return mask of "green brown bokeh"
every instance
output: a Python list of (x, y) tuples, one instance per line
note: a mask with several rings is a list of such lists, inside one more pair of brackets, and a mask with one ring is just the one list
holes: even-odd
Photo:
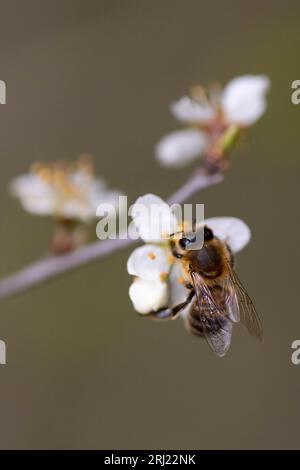
[(181, 321), (160, 324), (138, 317), (132, 309), (127, 293), (130, 280), (126, 272), (126, 262), (129, 252), (122, 252), (71, 273), (42, 287), (1, 303), (0, 338), (6, 340), (8, 365), (0, 367), (0, 448), (7, 448), (299, 448), (299, 414), (300, 368), (291, 364), (291, 342), (300, 338), (298, 217), (299, 177), (299, 129), (300, 107), (290, 104), (291, 82), (299, 77), (299, 23), (300, 5), (298, 1), (247, 1), (207, 2), (196, 0), (136, 0), (116, 1), (77, 0), (11, 1), (1, 0), (0, 37), (0, 78), (7, 83), (7, 105), (0, 107), (1, 203), (1, 276), (13, 271), (43, 254), (47, 249), (52, 228), (51, 220), (26, 215), (6, 191), (11, 178), (27, 169), (33, 161), (75, 157), (85, 150), (95, 155), (98, 170), (112, 185), (125, 191), (133, 202), (137, 196), (150, 191), (165, 197), (186, 180), (193, 167), (171, 171), (159, 167), (152, 156), (157, 138), (180, 127), (168, 112), (169, 103), (186, 92), (190, 85), (218, 80), (224, 83), (234, 76), (246, 73), (266, 73), (272, 81), (268, 112), (251, 131), (249, 139), (234, 156), (231, 170), (223, 184), (200, 193), (192, 202), (204, 202), (207, 216), (235, 216), (243, 218), (253, 230), (252, 242), (238, 258), (238, 271), (254, 300), (262, 318), (265, 334), (263, 343), (259, 344), (241, 328), (235, 328), (231, 350), (225, 360), (214, 357), (206, 344), (185, 332)]

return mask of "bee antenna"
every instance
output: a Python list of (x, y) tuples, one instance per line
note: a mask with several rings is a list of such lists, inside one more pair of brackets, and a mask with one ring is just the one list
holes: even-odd
[(185, 233), (182, 231), (177, 231), (179, 232), (175, 232), (171, 234), (170, 233), (170, 238), (172, 238), (176, 235)]

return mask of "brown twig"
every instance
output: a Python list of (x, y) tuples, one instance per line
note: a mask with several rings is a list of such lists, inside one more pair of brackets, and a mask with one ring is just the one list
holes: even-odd
[[(34, 263), (7, 277), (0, 281), (0, 300), (25, 291), (43, 283), (68, 271), (116, 252), (137, 242), (129, 238), (126, 239), (110, 239), (103, 241), (98, 241), (90, 244), (82, 248), (66, 254), (47, 257)], [(169, 197), (168, 204), (178, 203), (182, 203), (202, 189), (221, 182), (224, 177), (222, 173), (216, 171), (210, 172), (203, 168), (199, 168), (185, 184)]]

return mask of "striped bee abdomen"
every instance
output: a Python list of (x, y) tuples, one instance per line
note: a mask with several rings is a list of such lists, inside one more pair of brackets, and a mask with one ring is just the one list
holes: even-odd
[(201, 298), (201, 305), (199, 306), (197, 298), (195, 299), (190, 309), (186, 318), (186, 328), (192, 333), (198, 336), (203, 336), (205, 327), (205, 334), (217, 334), (222, 329), (226, 328), (228, 321), (226, 310), (226, 300), (225, 302), (226, 294), (219, 286), (215, 286), (214, 290), (215, 294), (215, 303), (218, 307), (218, 310), (212, 308), (211, 304), (205, 297)]

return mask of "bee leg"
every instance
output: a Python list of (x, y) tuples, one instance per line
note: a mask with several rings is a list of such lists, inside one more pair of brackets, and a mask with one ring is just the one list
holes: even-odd
[(166, 320), (170, 320), (168, 319), (172, 318), (172, 309), (167, 307), (168, 308), (163, 308), (157, 311), (152, 311), (149, 315), (152, 319), (157, 320), (161, 320), (159, 321)]
[(189, 294), (186, 300), (183, 302), (172, 308), (172, 318), (175, 318), (179, 312), (189, 305), (193, 298), (194, 298), (195, 292), (193, 288)]
[(195, 294), (195, 290), (192, 290), (185, 301), (171, 308), (167, 308), (159, 309), (161, 310), (155, 312), (151, 312), (151, 317), (155, 319), (160, 320), (174, 319), (182, 309), (189, 305), (193, 298)]
[(193, 284), (189, 283), (186, 283), (185, 286), (188, 290), (189, 288), (189, 290), (194, 288)]

